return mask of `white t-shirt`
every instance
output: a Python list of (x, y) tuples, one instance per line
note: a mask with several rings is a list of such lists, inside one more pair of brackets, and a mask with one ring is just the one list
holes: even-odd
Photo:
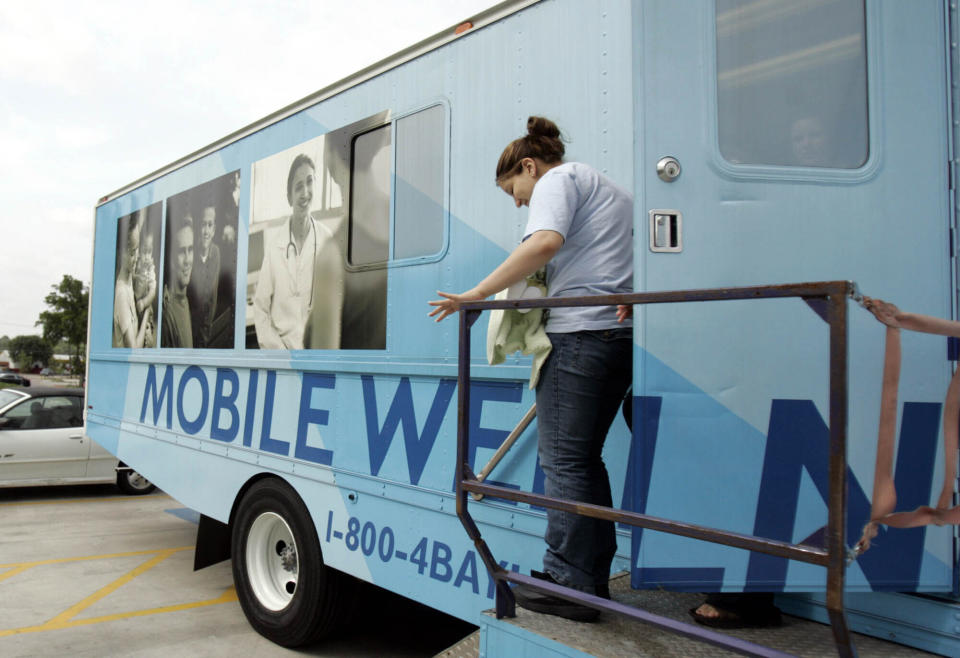
[[(529, 204), (529, 214), (524, 239), (541, 230), (552, 230), (563, 236), (565, 242), (547, 265), (548, 296), (562, 297), (625, 293), (633, 292), (633, 196), (594, 168), (581, 163), (569, 162), (550, 169), (536, 182)], [(630, 322), (617, 323), (615, 306), (606, 305), (597, 307), (554, 308), (550, 310), (546, 331), (560, 333), (631, 326)]]

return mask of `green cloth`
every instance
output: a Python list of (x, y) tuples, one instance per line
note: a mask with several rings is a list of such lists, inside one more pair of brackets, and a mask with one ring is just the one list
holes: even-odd
[[(507, 356), (519, 351), (524, 355), (533, 355), (529, 389), (535, 389), (539, 376), (539, 371), (553, 347), (545, 331), (543, 319), (545, 309), (537, 308), (523, 312), (513, 309), (491, 311), (488, 327), (487, 342), (487, 361), (492, 365), (503, 363)], [(528, 299), (545, 297), (547, 291), (542, 270), (520, 283), (498, 293), (494, 299)]]

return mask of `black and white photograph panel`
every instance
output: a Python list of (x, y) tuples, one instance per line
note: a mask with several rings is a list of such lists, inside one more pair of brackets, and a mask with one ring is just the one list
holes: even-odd
[(386, 349), (387, 254), (389, 245), (390, 171), (390, 123), (386, 111), (312, 139), (253, 163), (252, 173), (247, 292), (246, 347), (253, 349)]
[(240, 172), (234, 171), (168, 198), (166, 207), (165, 268), (160, 347), (234, 348), (234, 327), (236, 300), (237, 233)]
[(118, 219), (112, 342), (113, 347), (140, 348), (157, 346), (156, 324), (158, 301), (158, 268), (162, 203), (157, 202)]
[(247, 347), (274, 350), (339, 349), (341, 342), (341, 323), (344, 293), (344, 266), (342, 246), (336, 235), (338, 217), (342, 214), (343, 198), (341, 189), (324, 165), (324, 135), (254, 163), (252, 167), (251, 217), (248, 258)]

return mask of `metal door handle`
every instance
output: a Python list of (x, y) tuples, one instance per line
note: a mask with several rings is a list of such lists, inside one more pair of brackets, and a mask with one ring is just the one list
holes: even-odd
[(658, 252), (678, 253), (682, 251), (682, 215), (678, 210), (655, 209), (648, 211), (650, 224), (649, 235), (649, 246), (651, 251)]

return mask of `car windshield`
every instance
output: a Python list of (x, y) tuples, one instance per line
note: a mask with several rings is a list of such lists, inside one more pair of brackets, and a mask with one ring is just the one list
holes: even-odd
[(0, 389), (0, 408), (4, 407), (12, 402), (22, 398), (24, 395), (8, 390), (4, 389)]

